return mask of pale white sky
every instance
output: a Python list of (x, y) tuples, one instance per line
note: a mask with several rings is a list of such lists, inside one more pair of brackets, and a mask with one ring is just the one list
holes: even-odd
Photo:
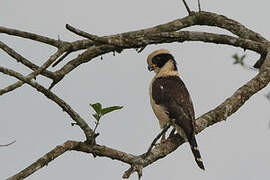
[[(82, 65), (63, 79), (52, 91), (59, 95), (87, 120), (92, 127), (94, 121), (88, 104), (99, 101), (106, 106), (115, 105), (121, 105), (125, 107), (121, 110), (110, 114), (103, 119), (98, 129), (100, 133), (97, 142), (129, 153), (140, 154), (146, 151), (152, 140), (160, 130), (158, 123), (151, 109), (148, 94), (149, 84), (154, 74), (147, 71), (146, 64), (146, 58), (149, 53), (159, 48), (167, 48), (173, 53), (178, 63), (179, 72), (191, 93), (195, 105), (196, 117), (212, 109), (222, 102), (243, 84), (256, 75), (255, 71), (248, 71), (232, 64), (233, 60), (231, 56), (235, 53), (243, 54), (242, 49), (221, 45), (215, 45), (196, 42), (167, 44), (148, 46), (140, 55), (133, 50), (126, 50), (115, 56), (108, 54), (104, 56), (102, 61), (98, 58), (86, 64)], [(202, 172), (197, 166), (188, 145), (184, 145), (168, 156), (144, 169), (143, 174), (143, 179), (152, 179), (161, 180), (165, 179), (175, 180), (180, 178), (191, 179), (211, 180), (244, 179), (248, 180), (269, 178), (270, 159), (269, 154), (270, 148), (268, 123), (270, 118), (269, 103), (264, 96), (270, 89), (266, 88), (252, 98), (236, 113), (223, 122), (208, 128), (196, 137), (205, 163), (206, 171)], [(38, 1), (34, 0), (22, 1), (0, 1), (0, 25), (21, 30), (32, 32), (55, 38), (59, 35), (62, 40), (75, 40), (81, 38), (64, 29), (67, 23), (93, 34), (106, 35), (149, 27), (167, 22), (187, 15), (182, 3), (178, 0), (165, 1), (143, 0), (130, 1), (124, 0), (108, 1), (102, 0), (82, 1)], [(71, 119), (60, 108), (35, 90), (26, 85), (0, 98), (0, 145), (16, 140), (15, 144), (0, 149), (0, 179), (4, 179), (16, 173), (35, 161), (56, 146), (63, 143), (67, 140), (83, 140), (84, 136), (79, 127), (70, 127)], [(130, 167), (120, 162), (98, 157), (94, 159), (91, 155), (75, 152), (67, 152), (28, 178), (29, 180), (62, 179), (121, 179), (123, 172)], [(245, 25), (261, 34), (266, 38), (270, 39), (269, 31), (270, 25), (267, 20), (270, 2), (266, 1), (251, 1), (237, 0), (217, 1), (211, 0), (207, 1), (201, 0), (202, 9), (222, 14), (239, 21)], [(40, 65), (53, 53), (55, 49), (32, 41), (0, 34), (0, 40), (4, 42), (27, 58)], [(4, 52), (0, 51), (0, 65), (25, 73), (29, 71), (7, 56)], [(4, 88), (15, 80), (0, 73), (0, 88)], [(215, 28), (195, 27), (188, 29), (227, 33)], [(247, 62), (253, 64), (258, 57), (255, 53), (247, 52)], [(48, 87), (50, 82), (39, 76), (38, 81)], [(195, 1), (187, 1), (192, 8), (196, 7)], [(54, 71), (62, 65), (49, 69)], [(76, 55), (66, 58), (66, 62)], [(138, 179), (134, 174), (130, 179)]]

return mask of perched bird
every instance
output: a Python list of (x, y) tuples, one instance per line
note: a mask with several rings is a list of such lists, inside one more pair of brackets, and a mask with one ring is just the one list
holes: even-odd
[[(176, 62), (174, 58), (167, 49), (161, 49), (153, 52), (149, 55), (147, 59), (148, 69), (150, 71), (154, 70), (156, 74), (153, 79), (150, 85), (150, 100), (152, 108), (156, 116), (159, 121), (160, 127), (163, 128), (166, 126), (167, 122), (171, 120), (173, 126), (176, 130), (179, 135), (189, 142), (190, 146), (196, 162), (201, 169), (205, 169), (203, 164), (196, 140), (195, 138), (194, 127), (195, 114), (191, 98), (188, 91), (183, 82), (180, 78), (177, 69)], [(165, 134), (162, 135), (161, 144), (165, 139)]]

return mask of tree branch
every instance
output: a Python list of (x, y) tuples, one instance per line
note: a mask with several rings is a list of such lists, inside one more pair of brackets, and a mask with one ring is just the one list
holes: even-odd
[(77, 145), (78, 147), (79, 142), (73, 141), (68, 141), (63, 144), (58, 146), (40, 158), (35, 162), (30, 165), (23, 170), (9, 178), (6, 180), (20, 180), (25, 178), (29, 176), (38, 170), (47, 165), (56, 158), (65, 153), (66, 151), (74, 149)]
[[(12, 49), (4, 43), (0, 41), (0, 48), (8, 54), (8, 55), (17, 60), (17, 62), (20, 62), (21, 63), (30, 69), (34, 71), (38, 69), (40, 67), (36, 65), (22, 56), (18, 53)], [(41, 74), (53, 80), (55, 77), (54, 73), (50, 71), (46, 70), (44, 70)]]
[[(59, 57), (65, 52), (68, 47), (66, 46), (65, 46), (61, 48), (55, 53), (40, 67), (35, 71), (31, 73), (27, 76), (27, 78), (32, 79), (34, 78), (41, 73), (47, 68)], [(11, 91), (23, 85), (24, 83), (23, 81), (19, 81), (3, 89), (0, 89), (0, 95), (2, 95)]]
[(40, 42), (50, 45), (55, 47), (60, 48), (65, 42), (58, 40), (57, 40), (43, 36), (36, 34), (28, 32), (18, 30), (4, 27), (2, 26), (0, 26), (0, 33), (4, 33), (10, 35), (16, 36), (24, 38), (29, 39)]
[(258, 33), (255, 32), (249, 29), (240, 23), (232, 19), (228, 18), (225, 16), (214, 13), (201, 11), (202, 12), (196, 13), (193, 15), (196, 16), (195, 24), (197, 25), (201, 25), (214, 26), (224, 29), (225, 29), (238, 36), (245, 39), (249, 39), (254, 41), (263, 42), (268, 41)]
[[(161, 43), (163, 42), (159, 41), (149, 41), (151, 36), (164, 33), (173, 34), (184, 35), (184, 33), (179, 32), (175, 32), (187, 27), (198, 25), (216, 26), (227, 30), (240, 37), (242, 41), (238, 41), (238, 44), (233, 42), (234, 38), (225, 35), (223, 36), (216, 36), (220, 40), (213, 40), (211, 41), (210, 37), (204, 41), (203, 38), (205, 38), (210, 34), (201, 33), (193, 34), (193, 36), (187, 37), (179, 37), (180, 41), (179, 42), (196, 40), (207, 42), (212, 42), (233, 45), (237, 47), (241, 47), (245, 49), (255, 50), (256, 52), (265, 51), (259, 48), (263, 46), (257, 47), (252, 47), (251, 43), (246, 44), (247, 40), (255, 41), (260, 43), (264, 43), (267, 41), (261, 35), (247, 28), (239, 22), (235, 21), (224, 16), (213, 13), (200, 11), (202, 12), (193, 13), (189, 16), (169, 22), (169, 23), (164, 24), (145, 29), (123, 33), (107, 36), (100, 37), (93, 35), (87, 38), (93, 39), (92, 43), (95, 43), (91, 46), (82, 54), (67, 63), (56, 73), (61, 74), (62, 78), (67, 74), (80, 65), (87, 62), (100, 55), (110, 52), (119, 50), (119, 45), (122, 49), (137, 48), (144, 47), (150, 44)], [(78, 29), (72, 29), (79, 34), (84, 34), (86, 38), (88, 36)], [(221, 42), (225, 39), (226, 41), (223, 43)], [(194, 36), (199, 34), (199, 37)], [(56, 85), (59, 81), (53, 84)], [(230, 37), (233, 40), (229, 40)], [(246, 41), (244, 42), (244, 38)]]
[[(109, 36), (105, 36), (101, 37), (87, 33), (92, 37), (87, 37), (93, 40), (82, 40), (69, 43), (69, 49), (66, 49), (66, 51), (75, 51), (83, 49), (88, 48), (85, 52), (67, 63), (59, 70), (56, 73), (57, 78), (52, 82), (51, 88), (56, 84), (62, 80), (64, 76), (83, 63), (89, 62), (92, 59), (100, 55), (105, 54), (109, 52), (115, 51), (119, 51), (120, 46), (122, 51), (122, 49), (134, 48), (139, 48), (144, 47), (150, 44), (161, 43), (153, 41), (150, 43), (144, 42), (147, 38), (154, 34), (162, 33), (162, 32), (166, 33), (178, 31), (184, 28), (189, 27), (196, 25), (201, 25), (214, 26), (229, 30), (231, 32), (241, 38), (259, 42), (266, 42), (265, 38), (253, 31), (247, 28), (238, 22), (235, 21), (224, 16), (213, 13), (207, 12), (196, 12), (198, 13), (193, 13), (189, 16), (179, 19), (172, 21), (168, 23), (156, 26), (149, 28), (136, 31), (132, 31)], [(40, 37), (36, 38), (34, 34), (7, 28), (0, 27), (0, 32), (27, 38), (38, 39), (42, 42), (47, 43), (56, 44), (56, 40), (51, 40), (46, 37)], [(10, 87), (4, 90), (0, 91), (0, 95), (7, 91), (7, 89), (15, 89)], [(75, 29), (80, 34), (84, 32), (76, 29)], [(18, 88), (18, 83), (17, 85), (12, 85)], [(244, 46), (243, 44), (239, 44), (239, 46)], [(187, 42), (190, 39), (186, 39)]]
[(150, 35), (151, 36), (145, 38), (144, 42), (149, 40), (149, 44), (164, 43), (178, 42), (193, 41), (197, 41), (211, 43), (229, 45), (242, 48), (246, 50), (247, 49), (253, 51), (254, 51), (260, 54), (268, 52), (267, 51), (267, 49), (264, 43), (259, 42), (250, 40), (249, 39), (239, 38), (227, 35), (211, 33), (204, 32), (188, 31), (181, 31), (177, 32), (159, 33), (158, 33)]

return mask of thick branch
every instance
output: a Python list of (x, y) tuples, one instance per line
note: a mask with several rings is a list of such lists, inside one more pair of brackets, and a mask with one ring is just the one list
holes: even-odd
[[(196, 25), (201, 25), (214, 26), (229, 30), (229, 31), (242, 38), (260, 42), (265, 42), (265, 38), (249, 29), (237, 22), (224, 16), (213, 13), (207, 12), (200, 12), (196, 13), (193, 13), (189, 16), (179, 19), (172, 21), (168, 23), (156, 26), (149, 28), (136, 31), (132, 31), (109, 36), (98, 37), (98, 36), (89, 34), (92, 40), (82, 40), (69, 43), (69, 49), (65, 49), (70, 52), (88, 48), (85, 52), (69, 62), (56, 72), (57, 74), (57, 79), (53, 83), (51, 87), (58, 83), (63, 77), (81, 64), (88, 62), (92, 59), (100, 55), (105, 54), (109, 52), (115, 51), (119, 51), (119, 45), (123, 49), (144, 47), (150, 44), (159, 43), (163, 43), (159, 41), (147, 42), (147, 38), (154, 34), (163, 33), (161, 32), (167, 33), (171, 32), (178, 31), (184, 28), (189, 27)], [(53, 40), (49, 38), (21, 31), (7, 28), (3, 27), (0, 27), (0, 32), (31, 39), (37, 39), (41, 42), (57, 45), (58, 40)], [(238, 43), (237, 47), (241, 46), (246, 49), (245, 44)], [(0, 91), (0, 95), (8, 89)], [(179, 37), (180, 42), (185, 40), (181, 38), (183, 37)], [(186, 41), (192, 41), (192, 39), (186, 39)], [(252, 50), (253, 50), (253, 47), (248, 47)], [(232, 41), (229, 41), (230, 46)], [(18, 87), (18, 83), (17, 85), (14, 87)], [(10, 87), (9, 89), (14, 89)], [(255, 50), (258, 52), (258, 49)]]
[[(265, 42), (266, 40), (262, 36), (255, 32), (247, 28), (238, 22), (228, 18), (224, 16), (213, 13), (207, 12), (198, 12), (186, 17), (172, 21), (168, 23), (149, 28), (136, 31), (132, 31), (109, 36), (100, 37), (86, 33), (80, 30), (74, 28), (73, 30), (81, 35), (83, 34), (87, 37), (93, 40), (93, 43), (97, 45), (88, 48), (85, 52), (69, 62), (56, 72), (63, 77), (77, 67), (83, 63), (89, 62), (89, 61), (98, 56), (110, 52), (115, 51), (119, 51), (119, 46), (122, 49), (134, 48), (138, 48), (146, 46), (150, 44), (163, 43), (167, 41), (173, 42), (177, 41), (181, 42), (186, 41), (199, 41), (219, 43), (231, 45), (242, 48), (247, 49), (253, 50), (260, 53), (260, 52), (265, 51), (262, 44), (257, 44), (260, 42)], [(190, 34), (183, 32), (174, 32), (180, 30), (184, 28), (193, 26), (196, 25), (203, 25), (214, 26), (226, 29), (236, 35), (240, 37), (236, 42), (233, 42), (237, 39), (226, 35), (216, 35), (208, 33), (191, 32)], [(154, 42), (152, 37), (159, 34), (160, 35), (165, 36), (166, 32), (170, 36), (174, 33), (176, 39), (170, 39), (171, 37), (167, 37), (165, 41), (163, 39), (159, 41), (157, 37)], [(252, 44), (252, 41), (257, 41), (257, 43)], [(99, 44), (103, 43), (103, 45)]]
[[(245, 49), (251, 50), (261, 54), (266, 53), (267, 49), (265, 44), (260, 42), (254, 41), (247, 39), (239, 38), (227, 35), (211, 33), (204, 32), (186, 31), (182, 31), (178, 32), (158, 33), (149, 36), (149, 40), (146, 36), (144, 41), (149, 41), (149, 43), (165, 43), (177, 42), (194, 41), (198, 41), (210, 43), (221, 44), (230, 45), (235, 47), (239, 47)], [(152, 42), (151, 42), (151, 38), (152, 38)]]
[(215, 26), (220, 28), (225, 29), (240, 37), (245, 39), (249, 39), (255, 41), (263, 42), (267, 40), (259, 34), (249, 29), (240, 23), (234, 20), (230, 19), (225, 16), (209, 12), (206, 12), (202, 11), (200, 12), (195, 14), (196, 18), (196, 21), (194, 25), (200, 25)]
[(223, 103), (213, 110), (210, 111), (204, 115), (197, 119), (196, 124), (197, 122), (197, 126), (196, 131), (199, 132), (211, 125), (226, 119), (229, 116), (238, 110), (249, 98), (260, 90), (268, 85), (270, 81), (270, 54), (268, 53), (266, 57), (265, 63), (264, 63), (262, 68), (258, 75), (256, 76), (244, 85), (237, 90), (230, 98), (226, 99)]
[[(215, 34), (213, 33), (199, 32), (181, 31), (179, 32), (175, 32), (146, 34), (146, 35), (132, 39), (132, 36), (128, 39), (119, 39), (115, 40), (121, 47), (126, 49), (131, 48), (137, 48), (148, 45), (152, 44), (165, 43), (177, 42), (192, 41), (199, 41), (220, 44), (225, 44), (243, 48), (244, 49), (248, 49), (262, 54), (266, 52), (266, 48), (264, 43), (254, 41), (246, 39), (234, 37), (227, 35)], [(74, 69), (78, 66), (82, 64), (90, 61), (94, 58), (101, 55), (110, 52), (119, 50), (119, 46), (115, 46), (111, 44), (109, 45), (103, 44), (105, 45), (99, 45), (90, 47), (84, 52), (74, 59), (69, 62), (56, 72), (58, 75), (63, 77)], [(106, 40), (112, 42), (114, 40)], [(54, 85), (59, 82), (58, 80)]]

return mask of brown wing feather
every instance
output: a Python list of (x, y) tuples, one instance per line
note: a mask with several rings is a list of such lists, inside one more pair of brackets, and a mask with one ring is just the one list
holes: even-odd
[(194, 110), (191, 98), (185, 85), (181, 79), (177, 76), (167, 76), (163, 77), (160, 77), (155, 80), (152, 85), (152, 97), (156, 104), (163, 106), (171, 119), (175, 119), (175, 124), (182, 128), (186, 136), (189, 143), (196, 162), (199, 167), (204, 170), (205, 169), (200, 154), (193, 129), (193, 124), (195, 117)]
[(192, 102), (190, 96), (186, 87), (182, 80), (177, 76), (169, 76), (165, 77), (160, 77), (156, 79), (153, 83), (152, 88), (152, 95), (154, 100), (156, 104), (164, 106), (167, 111), (169, 116), (171, 119), (175, 119), (175, 123), (179, 125), (184, 130), (187, 135), (191, 135), (193, 132), (193, 126), (192, 121), (194, 118), (194, 111)]

